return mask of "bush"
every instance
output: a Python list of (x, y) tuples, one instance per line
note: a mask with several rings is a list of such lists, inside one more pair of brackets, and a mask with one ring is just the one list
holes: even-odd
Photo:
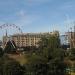
[(2, 48), (0, 46), (0, 57), (2, 57), (4, 53)]
[(0, 75), (24, 75), (25, 71), (24, 67), (22, 66), (16, 61), (5, 56), (4, 55), (1, 59), (0, 57)]

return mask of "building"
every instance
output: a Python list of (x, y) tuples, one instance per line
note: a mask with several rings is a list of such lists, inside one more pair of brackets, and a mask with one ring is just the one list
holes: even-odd
[(69, 45), (68, 35), (60, 35), (60, 39), (61, 45)]
[[(12, 39), (15, 43), (17, 47), (21, 47), (32, 46), (37, 46), (38, 48), (38, 42), (40, 41), (42, 37), (46, 37), (51, 35), (52, 37), (52, 35), (55, 36), (59, 36), (59, 32), (57, 31), (53, 31), (55, 32), (51, 32), (41, 33), (27, 33), (19, 34), (15, 34), (11, 36)], [(3, 42), (5, 42), (5, 40), (7, 39), (3, 38)]]
[(70, 48), (75, 48), (75, 32), (68, 32), (66, 33), (68, 36), (68, 40), (70, 44)]
[(70, 44), (68, 39), (68, 35), (64, 34), (65, 35), (60, 35), (60, 39), (61, 47), (65, 50), (69, 49), (70, 48)]

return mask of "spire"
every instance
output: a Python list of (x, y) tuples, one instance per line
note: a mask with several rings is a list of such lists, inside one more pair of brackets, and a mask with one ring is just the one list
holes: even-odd
[(7, 29), (6, 31), (6, 37), (7, 35)]
[(74, 40), (75, 38), (75, 24), (74, 26)]

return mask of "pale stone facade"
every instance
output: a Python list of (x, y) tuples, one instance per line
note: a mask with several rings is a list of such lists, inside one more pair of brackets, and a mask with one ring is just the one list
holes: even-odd
[(70, 44), (70, 48), (75, 48), (75, 32), (68, 32), (66, 33), (68, 36), (68, 40)]
[[(38, 42), (40, 41), (42, 37), (47, 36), (53, 35), (56, 36), (57, 35), (58, 37), (59, 33), (58, 31), (53, 31), (55, 32), (51, 32), (41, 33), (27, 33), (19, 34), (15, 34), (11, 36), (12, 40), (15, 42), (16, 46), (20, 47), (33, 46), (38, 46)], [(5, 43), (5, 38), (4, 41)]]

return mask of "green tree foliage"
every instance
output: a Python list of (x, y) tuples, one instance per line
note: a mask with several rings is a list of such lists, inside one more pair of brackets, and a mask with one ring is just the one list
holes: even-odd
[(27, 69), (28, 71), (28, 75), (31, 75), (29, 74), (34, 75), (65, 75), (64, 70), (65, 70), (64, 57), (64, 50), (60, 48), (60, 41), (58, 36), (48, 36), (50, 37), (45, 37), (41, 39), (43, 40), (39, 42), (39, 50), (37, 50), (37, 51), (32, 53), (29, 58), (29, 61)]
[(59, 48), (60, 46), (60, 40), (58, 36), (50, 36), (46, 37), (42, 37), (41, 41), (39, 43), (39, 48), (42, 48), (40, 47), (44, 48), (45, 47), (50, 49)]
[(70, 51), (69, 57), (71, 60), (75, 60), (75, 48), (72, 48)]
[(0, 75), (24, 75), (25, 71), (23, 70), (25, 70), (23, 66), (22, 66), (16, 61), (7, 57), (8, 56), (2, 56), (4, 57), (0, 58)]
[(3, 49), (0, 47), (0, 57), (2, 57), (4, 53)]

